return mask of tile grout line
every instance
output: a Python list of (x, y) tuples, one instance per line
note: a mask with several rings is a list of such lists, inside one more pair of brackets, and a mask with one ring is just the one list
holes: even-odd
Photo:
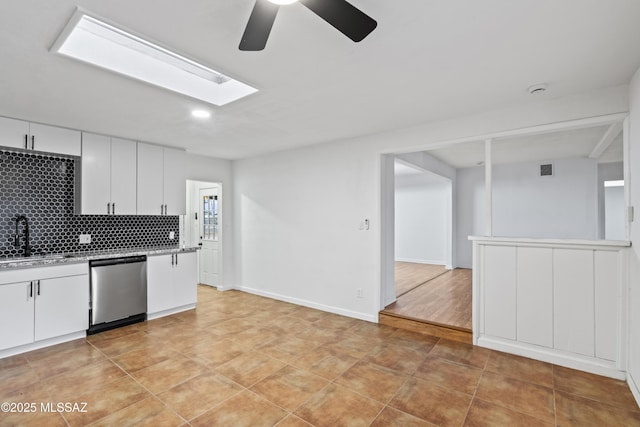
[[(90, 344), (106, 358), (124, 372), (125, 374), (154, 398), (161, 402), (164, 406), (178, 417), (185, 422), (190, 425), (189, 420), (186, 420), (171, 407), (168, 405), (154, 393), (142, 384), (134, 377), (124, 368), (109, 356), (91, 343)], [(149, 397), (145, 397), (145, 398), (121, 408), (117, 412), (123, 410), (131, 406), (148, 398)], [(94, 423), (103, 419), (107, 417), (112, 414), (110, 414), (92, 422)], [(138, 351), (134, 349), (133, 351)], [(126, 352), (121, 354), (126, 354)]]

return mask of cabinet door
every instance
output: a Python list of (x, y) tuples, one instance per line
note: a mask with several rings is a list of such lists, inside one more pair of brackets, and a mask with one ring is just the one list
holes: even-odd
[(22, 282), (12, 284), (0, 285), (0, 326), (0, 350), (27, 344), (32, 343), (34, 339), (34, 299), (31, 295), (31, 286), (30, 282)]
[(164, 148), (163, 164), (164, 178), (164, 202), (167, 206), (167, 214), (172, 215), (182, 215), (186, 214), (186, 183), (185, 160), (185, 151), (179, 150)]
[(135, 215), (137, 211), (136, 208), (136, 168), (137, 166), (136, 145), (135, 141), (113, 138), (111, 140), (111, 171), (110, 175), (111, 179), (111, 200), (114, 213), (120, 215)]
[(554, 293), (553, 297), (554, 309), (554, 349), (595, 357), (595, 327), (594, 298), (594, 256), (592, 250), (566, 249), (554, 249), (553, 256), (553, 273)]
[(161, 215), (164, 204), (163, 195), (163, 148), (143, 143), (137, 143), (137, 213), (140, 215)]
[(195, 252), (176, 254), (176, 264), (174, 267), (174, 304), (176, 307), (191, 304), (195, 304), (197, 300), (197, 257)]
[(40, 280), (35, 290), (35, 341), (41, 340), (86, 330), (89, 325), (89, 275), (74, 276)]
[[(81, 156), (81, 132), (79, 131), (44, 125), (32, 123), (30, 123), (30, 134), (33, 141), (33, 149), (37, 151), (49, 152), (68, 155)], [(31, 148), (31, 138), (28, 146)]]
[(25, 144), (29, 131), (29, 122), (7, 118), (0, 117), (0, 146), (19, 148), (26, 148)]
[(110, 200), (110, 156), (111, 148), (110, 138), (106, 136), (83, 133), (82, 138), (81, 181), (81, 214), (97, 214), (104, 215), (108, 213)]
[(159, 256), (148, 257), (147, 262), (147, 313), (154, 313), (175, 307), (173, 300), (173, 268), (171, 255), (161, 255)]

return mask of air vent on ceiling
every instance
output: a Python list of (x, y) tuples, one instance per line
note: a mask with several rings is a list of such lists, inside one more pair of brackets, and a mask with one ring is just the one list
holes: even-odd
[(549, 163), (545, 164), (540, 164), (540, 176), (553, 176), (553, 165), (552, 163)]

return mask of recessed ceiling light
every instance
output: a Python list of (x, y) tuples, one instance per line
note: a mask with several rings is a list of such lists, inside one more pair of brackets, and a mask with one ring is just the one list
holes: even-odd
[(203, 110), (193, 110), (191, 114), (194, 116), (194, 117), (203, 119), (211, 117), (211, 113), (209, 111)]
[(292, 4), (298, 1), (299, 0), (268, 0), (272, 3), (280, 5), (285, 5)]
[(256, 92), (255, 88), (233, 79), (206, 66), (123, 29), (89, 15), (79, 7), (50, 50), (52, 52), (63, 55), (176, 92), (220, 106)]

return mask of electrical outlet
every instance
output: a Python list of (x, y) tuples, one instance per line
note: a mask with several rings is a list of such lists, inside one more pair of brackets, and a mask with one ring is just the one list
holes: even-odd
[(169, 238), (170, 240), (174, 240), (175, 238), (175, 233), (174, 231), (170, 231), (169, 234)]
[(79, 235), (79, 243), (82, 244), (90, 244), (91, 242), (91, 235), (89, 234), (83, 234)]
[(356, 294), (357, 298), (363, 298), (363, 292), (362, 288), (358, 288), (356, 291)]

